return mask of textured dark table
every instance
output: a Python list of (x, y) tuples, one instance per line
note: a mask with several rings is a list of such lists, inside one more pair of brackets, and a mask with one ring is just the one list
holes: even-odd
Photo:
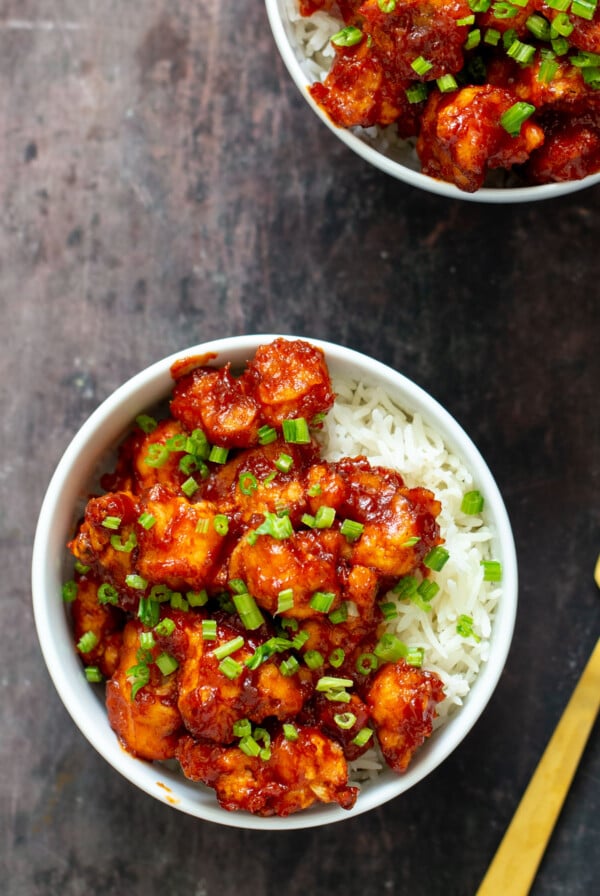
[[(291, 84), (274, 50), (262, 2), (218, 3), (205, 0), (0, 0), (0, 265), (2, 434), (0, 543), (2, 548), (0, 890), (8, 896), (158, 894), (350, 894), (473, 895), (599, 633), (600, 600), (591, 575), (600, 544), (599, 434), (600, 340), (599, 189), (535, 206), (494, 207), (451, 201), (420, 193), (367, 167), (324, 129)], [(29, 579), (31, 545), (39, 506), (55, 464), (81, 422), (115, 387), (147, 363), (203, 339), (255, 331), (314, 335), (354, 347), (396, 367), (438, 398), (473, 436), (498, 480), (512, 518), (520, 562), (520, 606), (514, 643), (500, 686), (480, 721), (461, 747), (425, 782), (379, 810), (331, 827), (290, 834), (249, 833), (192, 820), (134, 789), (98, 756), (74, 726), (50, 683), (34, 632)], [(599, 878), (598, 840), (600, 752), (596, 726), (534, 886), (534, 896), (589, 896)]]

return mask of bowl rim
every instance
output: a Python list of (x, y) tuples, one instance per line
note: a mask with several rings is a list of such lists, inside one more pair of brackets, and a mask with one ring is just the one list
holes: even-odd
[(553, 199), (589, 188), (600, 182), (600, 171), (581, 179), (533, 186), (498, 188), (483, 187), (474, 193), (466, 193), (453, 184), (413, 170), (385, 155), (371, 146), (350, 130), (338, 127), (317, 104), (308, 91), (310, 82), (299, 61), (289, 39), (282, 13), (282, 6), (286, 0), (265, 0), (268, 18), (275, 42), (289, 74), (303, 97), (313, 111), (336, 137), (361, 158), (383, 172), (414, 187), (448, 198), (474, 202), (497, 204), (515, 204)]
[[(491, 699), (506, 663), (514, 630), (518, 596), (517, 558), (512, 530), (500, 490), (478, 449), (456, 420), (426, 391), (398, 371), (355, 350), (318, 339), (287, 334), (252, 334), (219, 339), (182, 349), (154, 363), (124, 382), (97, 407), (72, 438), (52, 475), (40, 511), (32, 553), (32, 588), (34, 619), (41, 650), (55, 688), (77, 727), (101, 756), (127, 780), (155, 798), (199, 819), (245, 829), (290, 830), (318, 826), (356, 817), (402, 794), (439, 766), (464, 739)], [(219, 807), (213, 792), (187, 781), (167, 767), (137, 759), (124, 751), (108, 724), (103, 698), (82, 676), (80, 662), (72, 645), (68, 617), (59, 595), (67, 556), (63, 546), (74, 521), (76, 501), (109, 444), (116, 445), (136, 415), (168, 396), (171, 364), (180, 358), (215, 352), (217, 363), (242, 363), (252, 356), (258, 345), (280, 338), (306, 340), (324, 350), (330, 369), (352, 365), (361, 378), (381, 383), (409, 413), (417, 412), (441, 433), (445, 443), (465, 461), (492, 512), (499, 558), (503, 565), (503, 595), (494, 618), (494, 662), (484, 662), (462, 706), (423, 746), (403, 776), (385, 771), (373, 786), (363, 788), (352, 811), (328, 803), (286, 817), (260, 817), (242, 812), (230, 812)], [(100, 447), (96, 437), (100, 430), (108, 439)]]

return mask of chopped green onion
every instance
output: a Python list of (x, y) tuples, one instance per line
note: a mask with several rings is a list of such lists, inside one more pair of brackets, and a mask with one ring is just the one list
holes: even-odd
[(219, 535), (224, 536), (228, 533), (229, 529), (229, 521), (226, 515), (222, 514), (217, 514), (213, 519), (213, 525), (214, 529)]
[(393, 592), (403, 599), (409, 598), (409, 597), (417, 592), (418, 585), (419, 583), (415, 577), (408, 575), (399, 580), (392, 590)]
[(400, 659), (405, 657), (407, 652), (407, 646), (396, 636), (390, 633), (385, 633), (379, 640), (374, 649), (374, 652), (378, 659), (388, 662), (396, 662)]
[(243, 666), (232, 658), (231, 656), (226, 656), (219, 664), (218, 668), (229, 680), (234, 680), (242, 674), (243, 670)]
[(134, 700), (139, 690), (146, 685), (147, 685), (150, 679), (150, 669), (146, 663), (140, 663), (131, 667), (127, 670), (126, 675), (132, 686), (131, 689), (131, 700)]
[(259, 445), (264, 446), (271, 443), (277, 439), (277, 434), (276, 430), (272, 427), (268, 425), (264, 425), (258, 429), (258, 433)]
[(477, 643), (482, 639), (473, 631), (473, 618), (467, 615), (461, 614), (458, 618), (456, 628), (458, 634), (465, 638), (473, 637)]
[(315, 517), (315, 528), (321, 529), (330, 528), (333, 524), (335, 518), (336, 512), (334, 508), (326, 505), (322, 505), (317, 510)]
[(360, 747), (364, 746), (368, 743), (371, 738), (373, 734), (372, 729), (365, 727), (359, 731), (357, 735), (353, 738), (352, 743)]
[(181, 488), (182, 492), (188, 497), (190, 497), (196, 492), (199, 486), (198, 482), (194, 479), (195, 478), (191, 476), (182, 484)]
[(172, 593), (168, 586), (162, 584), (152, 586), (149, 596), (152, 600), (162, 603), (169, 601)]
[(317, 612), (328, 613), (335, 599), (335, 594), (331, 592), (322, 592), (318, 591), (313, 594), (308, 605)]
[(139, 603), (138, 612), (137, 614), (142, 624), (149, 628), (155, 627), (159, 623), (160, 608), (160, 604), (156, 601), (148, 597), (141, 597)]
[(295, 657), (291, 656), (286, 660), (282, 661), (279, 667), (281, 674), (287, 677), (291, 676), (297, 672), (299, 665), (298, 661)]
[(143, 651), (151, 651), (155, 645), (155, 641), (153, 631), (145, 632), (141, 632), (139, 637), (140, 647)]
[(80, 638), (77, 644), (77, 649), (83, 654), (91, 652), (97, 645), (99, 640), (97, 635), (92, 631), (86, 631)]
[(210, 526), (210, 522), (209, 518), (200, 518), (196, 524), (195, 531), (199, 534), (207, 534), (209, 530)]
[(125, 541), (117, 535), (111, 536), (110, 543), (114, 550), (124, 553), (130, 553), (137, 544), (137, 539), (135, 534), (132, 530)]
[(497, 46), (499, 42), (501, 37), (501, 33), (496, 29), (491, 28), (487, 28), (484, 34), (483, 40), (486, 45), (493, 46)]
[(440, 589), (438, 584), (432, 580), (425, 579), (418, 585), (417, 592), (424, 601), (429, 602), (436, 596)]
[(308, 650), (304, 655), (304, 660), (309, 669), (314, 670), (318, 668), (324, 664), (324, 659), (321, 653), (317, 650)]
[(289, 455), (285, 453), (281, 453), (279, 457), (274, 462), (275, 467), (281, 472), (286, 473), (292, 468), (293, 464), (293, 458)]
[(498, 19), (506, 19), (513, 18), (518, 14), (518, 10), (517, 6), (509, 2), (505, 2), (505, 0), (500, 0), (500, 2), (493, 3), (492, 8), (493, 15)]
[(569, 52), (570, 48), (570, 43), (566, 38), (562, 37), (558, 37), (551, 40), (551, 46), (553, 50), (557, 56), (561, 56), (565, 55)]
[(516, 138), (520, 133), (522, 124), (535, 112), (535, 106), (525, 102), (518, 101), (501, 115), (500, 124), (509, 135)]
[(350, 695), (344, 688), (335, 689), (327, 690), (324, 695), (327, 700), (334, 702), (349, 703), (351, 699)]
[(520, 64), (525, 65), (529, 64), (532, 60), (536, 51), (534, 46), (524, 43), (517, 39), (515, 39), (507, 50), (507, 55)]
[(130, 587), (136, 590), (145, 590), (148, 585), (148, 581), (144, 578), (136, 574), (128, 574), (125, 579), (125, 583)]
[(573, 30), (574, 26), (566, 12), (559, 12), (552, 21), (550, 28), (552, 39), (558, 36), (569, 37)]
[(155, 517), (151, 513), (147, 512), (143, 512), (138, 518), (138, 522), (145, 530), (149, 530), (155, 525), (156, 521)]
[(483, 579), (484, 581), (493, 582), (499, 582), (502, 578), (502, 565), (500, 561), (492, 560), (489, 561), (485, 560), (480, 562), (484, 572)]
[(396, 7), (396, 0), (377, 0), (378, 6), (381, 11), (386, 14), (390, 13), (394, 11)]
[(600, 66), (600, 54), (598, 54), (586, 51), (579, 51), (577, 54), (572, 56), (569, 61), (573, 65), (578, 68), (595, 67)]
[(251, 722), (246, 718), (235, 721), (233, 724), (233, 732), (236, 737), (245, 737), (251, 735), (252, 729)]
[(352, 728), (355, 724), (357, 719), (354, 713), (350, 712), (344, 712), (346, 713), (334, 714), (334, 720), (335, 724), (342, 730), (348, 730)]
[(328, 660), (330, 664), (333, 668), (340, 668), (344, 662), (345, 656), (345, 651), (341, 648), (336, 648), (330, 653)]
[(423, 562), (425, 566), (434, 571), (440, 571), (449, 559), (449, 553), (447, 549), (440, 545), (438, 545), (431, 550), (425, 557)]
[(372, 653), (362, 653), (357, 659), (355, 665), (356, 670), (361, 674), (366, 675), (378, 668), (379, 662), (377, 656)]
[(74, 564), (74, 570), (78, 573), (82, 575), (86, 574), (90, 571), (91, 567), (82, 563), (80, 560), (76, 560)]
[(569, 7), (571, 0), (546, 0), (548, 7), (555, 10), (562, 11), (566, 11)]
[(183, 596), (180, 592), (170, 592), (169, 599), (170, 607), (173, 609), (177, 609), (186, 612), (189, 610), (189, 605), (187, 600)]
[(314, 497), (318, 496), (322, 494), (322, 488), (320, 484), (316, 483), (310, 487), (307, 491), (308, 497)]
[(185, 450), (188, 454), (192, 454), (197, 461), (207, 460), (210, 453), (210, 445), (204, 431), (198, 428), (193, 431), (186, 441)]
[(157, 635), (162, 636), (170, 636), (174, 631), (176, 627), (175, 622), (169, 617), (165, 617), (154, 627), (154, 631)]
[(236, 609), (244, 626), (248, 630), (254, 630), (260, 627), (264, 622), (264, 618), (259, 609), (253, 596), (247, 592), (233, 595), (233, 602)]
[(472, 29), (467, 36), (467, 39), (464, 44), (464, 49), (469, 50), (473, 49), (479, 45), (481, 41), (481, 33), (480, 29)]
[(348, 541), (352, 542), (357, 540), (361, 536), (365, 526), (361, 523), (350, 519), (344, 519), (340, 528), (340, 532)]
[(178, 433), (166, 439), (165, 444), (169, 452), (181, 452), (185, 451), (188, 436), (184, 433)]
[(348, 26), (343, 28), (332, 36), (330, 39), (335, 46), (344, 47), (348, 47), (356, 45), (361, 41), (363, 34), (361, 30), (353, 26)]
[(293, 724), (289, 723), (284, 723), (282, 727), (284, 738), (290, 742), (294, 742), (298, 740), (298, 732), (296, 728)]
[(258, 483), (255, 476), (252, 472), (246, 471), (241, 473), (238, 480), (240, 490), (244, 495), (249, 496), (258, 488)]
[(417, 104), (426, 100), (428, 96), (428, 90), (426, 84), (422, 83), (416, 83), (405, 89), (406, 96), (410, 104)]
[(259, 756), (261, 749), (256, 740), (250, 735), (246, 735), (241, 738), (238, 745), (240, 750), (250, 757), (255, 757)]
[(401, 547), (405, 547), (406, 548), (415, 546), (420, 540), (420, 536), (412, 536), (402, 543)]
[(228, 449), (220, 446), (212, 445), (208, 458), (208, 460), (214, 463), (221, 464), (221, 465), (226, 463), (229, 451)]
[(315, 517), (307, 513), (304, 513), (301, 518), (301, 523), (312, 529), (315, 528)]
[(281, 621), (282, 628), (287, 629), (294, 632), (298, 630), (298, 621), (293, 618), (283, 618)]
[(398, 609), (395, 603), (391, 601), (386, 602), (380, 602), (379, 607), (385, 620), (388, 621), (394, 619), (398, 617)]
[(406, 654), (405, 659), (408, 664), (419, 668), (422, 666), (424, 658), (424, 648), (420, 647), (409, 647)]
[(299, 650), (308, 641), (310, 636), (308, 631), (302, 630), (296, 634), (292, 640), (292, 644), (295, 649)]
[(446, 93), (451, 92), (457, 89), (458, 87), (456, 80), (452, 74), (446, 74), (436, 79), (437, 86), (441, 93)]
[(215, 640), (217, 636), (217, 625), (216, 620), (209, 619), (207, 620), (202, 620), (201, 626), (202, 628), (202, 636), (203, 640)]
[(462, 512), (468, 515), (473, 515), (481, 512), (484, 505), (484, 499), (481, 493), (477, 490), (473, 490), (466, 493), (463, 497), (461, 504), (461, 512)]
[(253, 531), (257, 536), (264, 535), (269, 535), (274, 538), (280, 540), (285, 540), (293, 535), (293, 529), (291, 521), (287, 515), (280, 517), (276, 514), (268, 511), (265, 514), (265, 519), (263, 523)]
[(411, 63), (411, 67), (418, 75), (423, 76), (433, 67), (433, 64), (424, 58), (423, 56), (419, 56), (414, 59)]
[(542, 15), (536, 14), (532, 14), (526, 21), (526, 26), (532, 35), (539, 40), (546, 41), (550, 40), (550, 24)]
[(207, 590), (203, 589), (197, 592), (191, 591), (186, 592), (186, 599), (190, 607), (197, 607), (204, 606), (208, 601), (208, 595)]
[(118, 605), (118, 593), (115, 587), (107, 583), (104, 583), (99, 586), (97, 594), (98, 602), (101, 604), (107, 604)]
[(468, 0), (468, 4), (471, 10), (475, 13), (483, 13), (488, 11), (491, 5), (492, 0)]
[(220, 660), (229, 656), (244, 646), (245, 642), (243, 637), (239, 635), (215, 648), (213, 652), (215, 657)]
[(62, 599), (67, 603), (73, 602), (77, 596), (77, 585), (75, 581), (71, 580), (64, 583), (62, 587)]
[(282, 427), (284, 440), (288, 443), (293, 444), (306, 444), (310, 443), (310, 434), (308, 425), (304, 417), (283, 420)]
[(87, 681), (91, 683), (98, 683), (103, 681), (103, 676), (98, 666), (89, 666), (85, 668), (85, 676)]
[(152, 416), (145, 414), (139, 414), (135, 419), (135, 421), (140, 428), (145, 434), (149, 434), (153, 432), (157, 427), (157, 421)]
[(173, 656), (166, 652), (162, 652), (156, 659), (156, 664), (163, 675), (168, 676), (177, 669), (179, 664)]
[(597, 5), (597, 0), (573, 0), (571, 7), (571, 12), (576, 15), (589, 21), (593, 20)]
[(279, 592), (278, 596), (278, 600), (276, 613), (281, 613), (292, 609), (294, 605), (294, 594), (293, 589), (289, 588)]
[(114, 516), (106, 516), (102, 522), (102, 526), (108, 529), (113, 530), (117, 530), (121, 524), (121, 518)]
[(144, 460), (145, 464), (153, 468), (160, 468), (169, 460), (169, 452), (167, 446), (157, 442), (149, 445), (147, 454)]
[(329, 614), (328, 619), (333, 624), (339, 624), (347, 621), (348, 617), (348, 607), (346, 602), (342, 602), (338, 608)]
[(460, 18), (456, 20), (456, 26), (466, 26), (471, 25), (475, 23), (475, 16), (472, 14), (467, 16)]
[(316, 690), (320, 692), (324, 692), (351, 687), (353, 683), (352, 679), (346, 678), (338, 678), (330, 676), (323, 676), (317, 681)]

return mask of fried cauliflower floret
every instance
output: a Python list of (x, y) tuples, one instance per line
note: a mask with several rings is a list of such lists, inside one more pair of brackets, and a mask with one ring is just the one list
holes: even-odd
[(77, 644), (81, 637), (90, 631), (96, 638), (96, 646), (84, 653), (79, 651), (85, 664), (89, 666), (97, 665), (104, 676), (108, 678), (113, 674), (118, 663), (122, 639), (121, 628), (123, 624), (123, 617), (118, 608), (108, 603), (98, 603), (98, 589), (102, 583), (92, 576), (78, 577), (76, 598), (71, 605), (74, 639)]
[(539, 184), (580, 179), (600, 169), (600, 121), (593, 123), (585, 116), (580, 119), (564, 120), (559, 118), (548, 127), (545, 143), (531, 158), (527, 167), (528, 174), (532, 181)]
[(238, 746), (222, 747), (196, 741), (188, 737), (182, 738), (178, 746), (177, 755), (185, 775), (192, 780), (201, 782), (215, 789), (220, 805), (227, 810), (245, 810), (261, 816), (285, 816), (307, 808), (317, 802), (329, 803), (334, 802), (347, 809), (353, 808), (359, 789), (348, 785), (348, 770), (341, 746), (313, 727), (298, 728), (298, 738), (294, 741), (286, 740), (283, 734), (277, 734), (270, 746), (270, 757), (266, 759), (246, 755)]
[(515, 104), (516, 96), (510, 90), (489, 85), (465, 87), (448, 95), (432, 92), (425, 107), (417, 148), (424, 174), (451, 182), (466, 192), (474, 192), (483, 185), (487, 171), (496, 168), (506, 168), (526, 162), (531, 153), (543, 143), (544, 135), (540, 127), (530, 120), (523, 122), (518, 136), (511, 136), (502, 126), (500, 117)]
[(191, 621), (188, 633), (188, 644), (181, 663), (178, 706), (187, 729), (194, 737), (227, 744), (234, 739), (233, 725), (237, 720), (246, 718), (257, 724), (270, 716), (282, 720), (293, 718), (301, 709), (310, 692), (310, 676), (307, 670), (300, 670), (294, 675), (286, 676), (279, 670), (282, 654), (262, 663), (254, 670), (245, 665), (262, 640), (244, 632), (244, 643), (230, 656), (240, 667), (239, 674), (229, 678), (220, 666), (221, 661), (215, 654), (215, 650), (240, 636), (240, 631), (222, 618), (218, 624), (216, 640), (204, 641), (200, 622)]
[(382, 751), (388, 765), (396, 772), (405, 771), (415, 751), (431, 733), (437, 705), (444, 697), (442, 682), (436, 674), (411, 666), (402, 661), (386, 664), (376, 673), (366, 693), (366, 700)]
[(106, 687), (106, 703), (109, 722), (127, 751), (140, 758), (151, 760), (162, 760), (174, 757), (178, 739), (182, 732), (182, 720), (177, 707), (177, 672), (164, 677), (155, 663), (149, 664), (150, 680), (132, 699), (132, 670), (138, 663), (138, 652), (140, 648), (140, 635), (144, 628), (138, 620), (127, 622), (123, 632), (123, 641), (118, 666)]

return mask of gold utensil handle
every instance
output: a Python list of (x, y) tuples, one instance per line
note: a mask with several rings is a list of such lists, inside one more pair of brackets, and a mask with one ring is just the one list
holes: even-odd
[(509, 893), (513, 896), (526, 896), (529, 892), (547, 843), (552, 832), (598, 712), (600, 704), (600, 643), (599, 639), (541, 759), (478, 891), (476, 896), (502, 896)]

